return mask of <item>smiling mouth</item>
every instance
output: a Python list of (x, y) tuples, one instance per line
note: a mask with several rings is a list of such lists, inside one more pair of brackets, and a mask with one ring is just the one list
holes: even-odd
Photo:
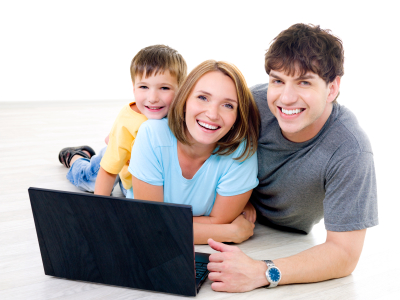
[(283, 107), (279, 107), (280, 111), (284, 114), (290, 116), (290, 115), (294, 115), (299, 114), (305, 110), (304, 108), (298, 109), (292, 109), (292, 110), (281, 108)]
[(211, 130), (216, 130), (220, 128), (220, 126), (215, 126), (202, 122), (197, 120), (197, 122), (199, 125), (200, 126), (206, 129)]
[(156, 107), (145, 106), (147, 109), (152, 110), (159, 110), (165, 107), (162, 106)]

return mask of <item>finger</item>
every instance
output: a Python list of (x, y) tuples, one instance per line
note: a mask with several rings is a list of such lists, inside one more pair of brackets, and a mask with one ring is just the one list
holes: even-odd
[(228, 245), (222, 244), (224, 243), (217, 242), (210, 238), (208, 240), (208, 245), (209, 243), (210, 247), (217, 251), (224, 252), (233, 252), (235, 251), (235, 247)]
[(211, 272), (218, 272), (222, 271), (222, 267), (223, 268), (221, 263), (219, 262), (209, 262), (207, 266), (207, 269)]
[(252, 223), (255, 223), (256, 219), (256, 214), (255, 211), (252, 215), (251, 220)]
[(217, 253), (212, 253), (209, 257), (209, 261), (211, 262), (220, 263), (224, 261), (225, 259), (225, 257), (223, 253), (219, 253), (219, 252)]
[(222, 275), (220, 272), (211, 272), (208, 274), (208, 278), (212, 281), (217, 282), (217, 281), (221, 281)]
[(223, 282), (216, 281), (218, 282), (214, 282), (211, 284), (211, 288), (215, 291), (226, 291), (226, 284)]

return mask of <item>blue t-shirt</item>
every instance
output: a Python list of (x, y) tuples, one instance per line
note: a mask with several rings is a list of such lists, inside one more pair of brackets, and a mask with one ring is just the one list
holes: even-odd
[[(177, 140), (168, 127), (167, 119), (160, 120), (148, 120), (142, 124), (137, 135), (132, 151), (130, 164), (128, 169), (131, 174), (137, 178), (152, 185), (163, 186), (164, 192), (164, 202), (171, 203), (192, 205), (193, 215), (198, 216), (204, 215), (208, 216), (211, 212), (217, 193), (222, 196), (232, 196), (244, 193), (252, 189), (258, 185), (257, 172), (258, 174), (257, 158), (256, 154), (242, 162), (232, 159), (240, 156), (243, 150), (243, 145), (230, 155), (211, 155), (191, 179), (184, 178), (179, 164), (177, 150)], [(128, 193), (127, 197), (133, 198), (133, 193)]]

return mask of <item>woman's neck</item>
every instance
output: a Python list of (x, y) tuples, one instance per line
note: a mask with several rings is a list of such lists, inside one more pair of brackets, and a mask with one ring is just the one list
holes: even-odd
[(215, 146), (211, 145), (200, 145), (196, 144), (186, 145), (178, 141), (177, 146), (178, 158), (182, 173), (182, 176), (188, 179), (192, 179), (196, 173), (210, 156), (214, 150)]

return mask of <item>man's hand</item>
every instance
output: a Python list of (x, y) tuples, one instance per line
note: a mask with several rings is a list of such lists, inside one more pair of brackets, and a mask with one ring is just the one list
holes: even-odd
[(253, 205), (248, 201), (242, 213), (247, 220), (253, 223), (255, 223), (257, 215), (256, 216), (256, 211)]
[(267, 268), (265, 262), (254, 260), (246, 255), (237, 247), (223, 244), (210, 239), (209, 238), (208, 243), (214, 250), (220, 251), (220, 253), (214, 253), (210, 255), (209, 260), (208, 269), (210, 273), (208, 277), (210, 280), (214, 281), (211, 286), (213, 290), (217, 291), (236, 292), (244, 292), (252, 290), (261, 286), (269, 285), (265, 275)]

